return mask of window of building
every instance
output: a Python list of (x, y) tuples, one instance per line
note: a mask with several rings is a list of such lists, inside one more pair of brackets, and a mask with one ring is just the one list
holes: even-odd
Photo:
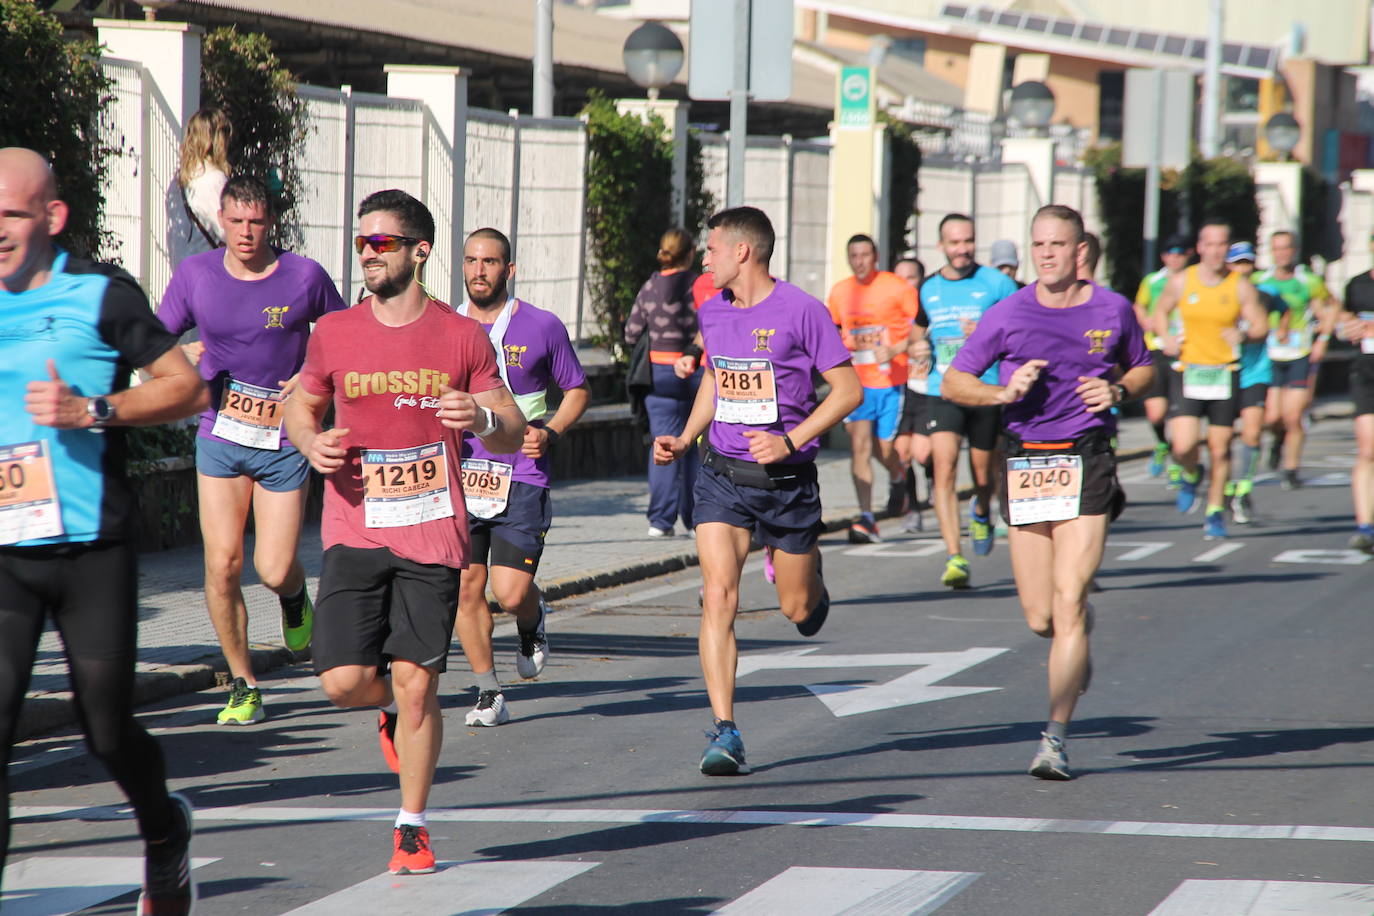
[(1099, 139), (1103, 141), (1121, 140), (1123, 132), (1124, 89), (1124, 72), (1103, 70), (1098, 73), (1099, 91)]

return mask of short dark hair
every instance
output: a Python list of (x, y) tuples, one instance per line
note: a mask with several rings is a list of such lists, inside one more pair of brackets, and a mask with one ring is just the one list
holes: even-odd
[(1094, 232), (1083, 232), (1082, 239), (1086, 244), (1085, 264), (1090, 274), (1095, 274), (1102, 250), (1099, 238)]
[(846, 252), (850, 246), (859, 243), (866, 243), (871, 247), (875, 255), (877, 254), (877, 247), (875, 242), (871, 236), (860, 233), (850, 237), (846, 243)]
[(1270, 239), (1271, 241), (1280, 236), (1287, 236), (1294, 245), (1296, 247), (1298, 243), (1297, 234), (1292, 230), (1286, 229), (1282, 229), (1271, 232)]
[(776, 236), (770, 220), (762, 210), (749, 206), (740, 206), (719, 211), (708, 220), (708, 229), (720, 229), (736, 233), (742, 236), (751, 244), (758, 260), (765, 265), (769, 263), (774, 248)]
[(943, 237), (943, 230), (948, 223), (955, 222), (966, 222), (972, 225), (974, 221), (972, 217), (966, 214), (960, 213), (949, 213), (940, 220), (937, 231), (937, 236)]
[(1219, 217), (1208, 217), (1200, 224), (1197, 235), (1200, 238), (1202, 231), (1211, 226), (1217, 226), (1225, 228), (1227, 232), (1228, 240), (1233, 232), (1231, 224), (1223, 218)]
[(505, 234), (495, 228), (483, 227), (471, 232), (465, 241), (465, 245), (474, 239), (489, 239), (497, 241), (501, 245), (503, 259), (506, 264), (511, 263), (512, 252), (510, 240)]
[(894, 267), (898, 264), (907, 263), (911, 263), (915, 265), (922, 276), (926, 274), (925, 264), (917, 257), (908, 255), (899, 258), (895, 263)]
[(1042, 218), (1054, 218), (1068, 223), (1074, 231), (1077, 241), (1084, 241), (1086, 237), (1085, 227), (1080, 213), (1076, 210), (1065, 205), (1051, 204), (1039, 208), (1032, 219), (1032, 223)]
[(404, 232), (408, 235), (433, 244), (435, 233), (435, 224), (432, 214), (422, 202), (403, 191), (396, 189), (390, 189), (371, 193), (360, 203), (357, 214), (359, 219), (372, 212), (389, 212), (397, 216)]
[(261, 204), (270, 216), (276, 216), (276, 207), (269, 194), (265, 183), (256, 177), (245, 175), (241, 175), (229, 179), (222, 188), (220, 198), (221, 210), (227, 201), (232, 200), (244, 205)]

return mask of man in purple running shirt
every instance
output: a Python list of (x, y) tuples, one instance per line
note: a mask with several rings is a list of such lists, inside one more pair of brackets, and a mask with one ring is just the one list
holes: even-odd
[[(1103, 553), (1109, 520), (1119, 514), (1126, 500), (1116, 478), (1113, 438), (1116, 420), (1109, 409), (1148, 390), (1154, 371), (1130, 301), (1077, 275), (1077, 263), (1086, 246), (1081, 216), (1070, 208), (1052, 204), (1038, 210), (1031, 228), (1031, 255), (1040, 279), (989, 309), (946, 372), (942, 389), (947, 398), (969, 406), (1003, 405), (1005, 464), (1001, 485), (1001, 502), (1018, 593), (1028, 625), (1038, 635), (1052, 639), (1048, 668), (1051, 715), (1028, 773), (1041, 779), (1071, 779), (1063, 741), (1077, 701), (1090, 679), (1089, 636), (1092, 610), (1085, 599)], [(987, 384), (977, 377), (1000, 360), (998, 384)]]
[[(719, 294), (704, 302), (698, 314), (707, 370), (682, 435), (656, 437), (654, 458), (661, 465), (679, 459), (709, 426), (709, 436), (695, 488), (694, 520), (704, 584), (699, 653), (715, 723), (698, 768), (707, 776), (749, 773), (733, 707), (737, 649), (734, 631), (741, 575), (753, 532), (772, 553), (780, 608), (803, 636), (815, 636), (830, 610), (816, 549), (821, 508), (814, 458), (819, 449), (818, 437), (860, 405), (863, 392), (847, 351), (823, 303), (791, 284), (770, 277), (768, 267), (776, 236), (767, 215), (754, 207), (736, 207), (711, 217), (704, 266)], [(818, 405), (812, 372), (820, 372), (832, 390)]]
[(197, 327), (201, 339), (183, 347), (210, 387), (211, 407), (201, 414), (196, 450), (199, 513), (204, 548), (206, 605), (233, 680), (228, 703), (216, 718), (220, 725), (247, 725), (266, 716), (248, 650), (247, 611), (240, 582), (244, 558), (244, 534), (250, 508), (255, 518), (254, 565), (262, 584), (279, 596), (283, 642), (294, 653), (310, 645), (314, 617), (297, 551), (310, 467), (283, 433), (284, 402), (294, 389), (313, 323), (327, 312), (347, 307), (325, 270), (315, 261), (273, 247), (267, 242), (276, 218), (265, 186), (255, 178), (239, 176), (224, 184), (219, 217), (227, 247), (188, 257), (176, 269), (156, 314), (175, 335)]

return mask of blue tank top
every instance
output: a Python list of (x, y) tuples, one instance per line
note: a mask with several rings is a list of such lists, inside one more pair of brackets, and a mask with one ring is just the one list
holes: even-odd
[[(1016, 283), (1000, 271), (980, 264), (968, 277), (952, 281), (939, 272), (934, 273), (921, 285), (920, 296), (921, 307), (928, 319), (927, 335), (931, 343), (932, 361), (927, 392), (938, 397), (944, 369), (950, 364), (967, 337), (963, 327), (964, 320), (977, 321), (993, 305), (1017, 291)], [(979, 377), (984, 383), (998, 385), (998, 365), (994, 364)]]

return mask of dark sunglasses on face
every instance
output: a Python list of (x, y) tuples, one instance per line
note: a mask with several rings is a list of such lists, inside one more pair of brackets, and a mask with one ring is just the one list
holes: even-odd
[(355, 237), (354, 243), (357, 253), (361, 254), (366, 246), (370, 246), (376, 253), (387, 253), (399, 250), (403, 245), (414, 245), (422, 240), (416, 238), (386, 234), (375, 234), (366, 236), (360, 235)]

